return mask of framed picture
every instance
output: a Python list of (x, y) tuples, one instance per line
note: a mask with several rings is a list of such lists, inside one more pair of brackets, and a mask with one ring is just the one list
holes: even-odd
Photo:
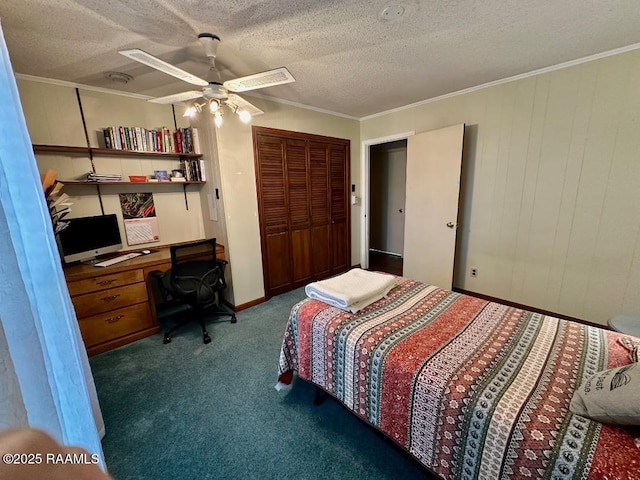
[(164, 170), (155, 170), (154, 173), (155, 178), (159, 181), (170, 181), (168, 173), (168, 171)]

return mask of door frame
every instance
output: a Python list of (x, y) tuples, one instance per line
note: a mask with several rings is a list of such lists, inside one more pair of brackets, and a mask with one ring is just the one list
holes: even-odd
[(361, 191), (362, 205), (360, 236), (360, 264), (363, 269), (368, 268), (368, 256), (370, 228), (369, 224), (370, 212), (370, 197), (369, 193), (370, 183), (370, 146), (392, 142), (400, 140), (404, 140), (415, 134), (415, 131), (409, 131), (388, 136), (366, 140), (361, 142), (361, 156), (360, 161), (361, 183), (362, 187)]

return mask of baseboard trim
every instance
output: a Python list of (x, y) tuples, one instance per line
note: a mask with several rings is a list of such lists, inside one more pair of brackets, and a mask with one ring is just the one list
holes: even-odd
[(267, 298), (263, 297), (259, 298), (251, 301), (240, 305), (235, 306), (230, 304), (230, 307), (236, 312), (242, 311), (265, 302)]
[(500, 303), (509, 306), (542, 314), (543, 315), (551, 316), (566, 320), (572, 321), (590, 326), (611, 330), (609, 326), (605, 324), (600, 324), (582, 319), (561, 314), (533, 307), (486, 295), (454, 287), (453, 291), (467, 295), (483, 299), (488, 301)]

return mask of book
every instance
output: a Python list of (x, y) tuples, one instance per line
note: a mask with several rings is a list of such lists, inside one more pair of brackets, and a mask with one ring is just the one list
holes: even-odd
[(139, 127), (135, 127), (136, 137), (135, 135), (136, 141), (136, 150), (143, 152), (144, 151), (144, 147), (142, 144), (142, 129)]
[(120, 134), (119, 127), (115, 126), (114, 127), (110, 127), (112, 130), (113, 139), (112, 143), (115, 149), (117, 149), (121, 150), (122, 148), (122, 144)]
[(183, 153), (182, 137), (182, 133), (180, 129), (178, 129), (174, 132), (176, 152), (179, 153)]
[(130, 130), (129, 127), (123, 127), (124, 129), (125, 137), (125, 141), (126, 149), (130, 150), (134, 149), (132, 147), (132, 143)]
[(103, 130), (103, 134), (105, 146), (105, 148), (110, 149), (114, 148), (113, 147), (111, 141), (111, 135), (109, 130), (111, 129), (107, 128), (104, 128)]
[(185, 128), (184, 131), (185, 143), (184, 150), (182, 150), (186, 153), (193, 153), (192, 132), (191, 128)]
[(200, 180), (202, 181), (206, 181), (205, 167), (205, 163), (203, 159), (199, 159), (201, 160), (198, 160), (199, 166)]
[(193, 151), (194, 153), (199, 154), (201, 153), (200, 146), (200, 144), (198, 132), (198, 128), (196, 127), (192, 127), (191, 130), (192, 135)]
[(126, 140), (124, 128), (123, 126), (119, 126), (118, 129), (120, 141), (119, 144), (119, 148), (123, 150), (127, 148), (126, 144)]
[(187, 180), (183, 177), (172, 177), (174, 176), (170, 177), (170, 181), (173, 182), (184, 182)]

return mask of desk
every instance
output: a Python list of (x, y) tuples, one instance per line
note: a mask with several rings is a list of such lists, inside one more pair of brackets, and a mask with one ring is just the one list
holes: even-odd
[[(157, 333), (160, 329), (157, 319), (154, 282), (149, 280), (149, 273), (154, 270), (165, 271), (171, 267), (170, 247), (161, 247), (153, 253), (141, 256), (103, 268), (82, 264), (73, 264), (63, 268), (68, 288), (76, 313), (83, 339), (89, 355), (96, 355)], [(216, 255), (220, 260), (225, 258), (224, 247), (218, 244), (216, 248)]]

